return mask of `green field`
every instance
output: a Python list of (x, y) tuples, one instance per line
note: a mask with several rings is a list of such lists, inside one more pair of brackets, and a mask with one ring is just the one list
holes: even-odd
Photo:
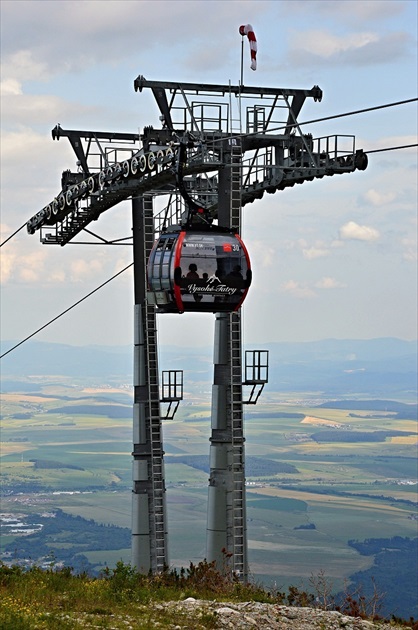
[[(362, 556), (346, 543), (351, 539), (413, 537), (417, 535), (417, 462), (417, 423), (382, 412), (356, 411), (356, 417), (352, 417), (353, 410), (321, 408), (303, 405), (302, 395), (298, 394), (298, 405), (274, 397), (252, 409), (245, 425), (247, 458), (254, 463), (260, 462), (259, 473), (251, 476), (251, 465), (247, 466), (247, 508), (250, 567), (255, 578), (285, 586), (305, 581), (322, 570), (333, 579), (337, 589), (353, 573), (371, 566), (374, 557)], [(46, 384), (42, 392), (53, 398), (18, 393), (4, 395), (2, 410), (2, 448), (1, 469), (3, 484), (2, 513), (33, 514), (58, 508), (65, 512), (101, 523), (131, 527), (131, 440), (130, 399), (125, 392), (116, 390), (107, 394), (83, 391), (82, 387), (62, 388)], [(208, 473), (182, 461), (189, 456), (207, 457), (209, 450), (210, 420), (208, 402), (202, 399), (182, 405), (175, 420), (163, 422), (164, 448), (170, 459), (166, 465), (170, 560), (173, 566), (187, 566), (205, 556), (206, 507)], [(114, 565), (120, 559), (129, 560), (129, 550), (85, 551), (91, 563)], [(330, 430), (345, 436), (343, 441), (315, 441)], [(59, 463), (55, 468), (39, 467), (35, 460)], [(287, 465), (288, 472), (275, 472), (278, 463)], [(381, 437), (381, 431), (398, 433)], [(103, 413), (103, 405), (108, 405), (109, 414)], [(367, 441), (376, 434), (380, 441)], [(358, 434), (360, 441), (349, 441)]]

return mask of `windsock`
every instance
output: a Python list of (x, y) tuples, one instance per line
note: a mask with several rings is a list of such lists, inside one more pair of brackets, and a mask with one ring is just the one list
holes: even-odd
[(257, 67), (256, 55), (257, 53), (257, 42), (253, 28), (250, 24), (245, 25), (241, 25), (239, 28), (239, 33), (243, 36), (247, 35), (249, 41), (251, 58), (251, 69), (255, 71)]

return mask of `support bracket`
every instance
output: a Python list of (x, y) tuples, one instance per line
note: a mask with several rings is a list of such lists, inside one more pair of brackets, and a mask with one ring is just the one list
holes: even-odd
[(264, 385), (268, 382), (269, 352), (268, 350), (245, 350), (245, 376), (242, 385), (245, 386), (251, 386), (251, 390), (247, 399), (242, 401), (245, 404), (256, 404), (264, 388)]
[(161, 387), (162, 391), (160, 402), (168, 404), (165, 415), (162, 419), (169, 420), (173, 419), (178, 409), (180, 401), (183, 399), (183, 370), (168, 370), (166, 371), (162, 371), (162, 383)]

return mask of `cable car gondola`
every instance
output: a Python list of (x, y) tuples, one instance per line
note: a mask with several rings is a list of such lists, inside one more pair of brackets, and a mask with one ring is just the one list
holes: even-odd
[(193, 312), (230, 312), (238, 310), (246, 296), (251, 282), (251, 271), (248, 253), (239, 235), (213, 226), (209, 229), (187, 228), (169, 229), (161, 235), (154, 245), (150, 255), (147, 269), (148, 291), (148, 300), (156, 305), (160, 312), (174, 313)]

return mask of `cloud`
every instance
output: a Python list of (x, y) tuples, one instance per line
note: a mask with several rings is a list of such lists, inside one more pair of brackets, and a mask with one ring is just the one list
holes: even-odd
[(35, 283), (44, 280), (45, 270), (45, 264), (47, 256), (47, 251), (40, 249), (24, 254), (10, 243), (7, 243), (5, 252), (2, 252), (1, 259), (0, 280), (2, 284), (13, 282), (24, 283)]
[(41, 134), (29, 128), (20, 127), (17, 131), (6, 131), (2, 133), (2, 140), (0, 144), (2, 172), (2, 179), (5, 185), (2, 192), (2, 210), (3, 216), (8, 216), (8, 222), (14, 224), (12, 231), (52, 200), (60, 189), (60, 181), (62, 166), (75, 167), (75, 157), (68, 142), (53, 142), (49, 133)]
[(298, 250), (302, 251), (303, 257), (308, 260), (312, 260), (328, 256), (330, 252), (328, 248), (324, 242), (320, 240), (316, 241), (314, 245), (309, 245), (308, 241), (303, 238), (293, 240), (286, 240), (284, 243), (284, 248), (289, 251), (293, 251)]
[(401, 243), (403, 247), (403, 257), (405, 261), (416, 263), (418, 259), (417, 244), (417, 239), (408, 237), (401, 240)]
[(294, 40), (300, 48), (302, 45), (306, 50), (310, 50), (317, 56), (328, 59), (338, 54), (362, 48), (372, 43), (377, 42), (379, 38), (376, 33), (354, 33), (343, 36), (335, 35), (325, 31), (309, 31), (311, 32), (300, 33), (295, 36)]
[(29, 120), (31, 125), (42, 124), (46, 124), (52, 127), (53, 122), (68, 119), (76, 116), (80, 118), (90, 116), (95, 113), (99, 114), (99, 108), (90, 106), (83, 105), (75, 101), (71, 102), (57, 96), (45, 94), (36, 95), (30, 94), (24, 94), (22, 84), (14, 79), (5, 79), (1, 84), (6, 86), (2, 96), (2, 123), (4, 127), (7, 123), (15, 128), (26, 125)]
[(293, 250), (297, 248), (301, 249), (306, 248), (308, 247), (308, 243), (306, 239), (300, 238), (301, 239), (292, 240), (288, 239), (284, 241), (284, 246), (286, 250)]
[[(96, 64), (116, 65), (127, 59), (136, 57), (141, 66), (147, 68), (158, 58), (159, 65), (163, 62), (161, 54), (175, 55), (179, 68), (184, 63), (193, 64), (194, 58), (206, 49), (212, 51), (213, 55), (204, 55), (199, 60), (205, 64), (199, 70), (214, 68), (226, 58), (228, 51), (228, 42), (239, 41), (238, 26), (241, 22), (242, 7), (236, 2), (210, 2), (217, 9), (208, 11), (203, 9), (203, 3), (193, 3), (183, 0), (138, 1), (124, 0), (103, 2), (87, 0), (61, 0), (57, 2), (31, 1), (21, 0), (17, 2), (2, 2), (2, 20), (6, 26), (2, 32), (2, 55), (19, 70), (19, 58), (22, 65), (31, 62), (36, 78), (50, 77), (65, 72), (82, 72)], [(268, 9), (269, 3), (259, 2), (258, 12)], [(214, 43), (213, 33), (218, 41), (226, 43), (221, 47)], [(169, 19), (161, 19), (161, 15), (169, 15)], [(231, 22), (237, 25), (232, 33)], [(30, 74), (21, 79), (30, 80)], [(24, 41), (25, 49), (19, 48)], [(202, 17), (205, 23), (202, 29)], [(32, 51), (28, 56), (27, 49)]]
[(29, 80), (32, 81), (45, 81), (50, 78), (50, 74), (47, 69), (47, 63), (35, 60), (33, 55), (33, 51), (26, 49), (21, 49), (8, 55), (3, 55), (3, 59), (1, 65), (1, 74), (6, 82), (12, 78), (20, 82)]
[(305, 14), (309, 12), (316, 15), (322, 14), (337, 21), (341, 21), (344, 25), (348, 22), (357, 24), (369, 21), (374, 24), (377, 20), (384, 20), (393, 17), (402, 13), (405, 7), (405, 3), (401, 0), (374, 0), (334, 2), (327, 0), (311, 0), (307, 3), (306, 0), (294, 0), (290, 3), (285, 4), (293, 14), (296, 10)]
[[(413, 145), (408, 148), (402, 149), (401, 154), (397, 153), (396, 154), (398, 160), (402, 156), (412, 156), (416, 157), (417, 151), (417, 136), (412, 134), (407, 135), (385, 136), (375, 139), (371, 138), (367, 139), (367, 145), (364, 150), (368, 151)], [(406, 104), (401, 108), (413, 108), (413, 111), (416, 111), (416, 102)], [(366, 144), (366, 140), (358, 138), (357, 141), (361, 146)], [(391, 155), (390, 151), (387, 155)]]
[(321, 289), (326, 289), (324, 290), (332, 289), (345, 288), (347, 285), (344, 284), (331, 277), (323, 277), (322, 279), (315, 283), (315, 287)]
[(45, 142), (45, 136), (37, 133), (31, 129), (27, 128), (23, 128), (15, 132), (6, 132), (2, 134), (1, 151), (2, 163), (12, 162), (16, 163), (21, 160), (26, 147), (26, 152), (30, 152), (38, 150)]
[(321, 2), (325, 11), (330, 13), (334, 16), (341, 16), (344, 21), (350, 20), (356, 23), (368, 21), (374, 23), (378, 20), (390, 19), (397, 15), (401, 14), (407, 4), (401, 0), (369, 0), (361, 1), (358, 0), (354, 2)]
[(363, 225), (360, 225), (353, 221), (349, 221), (340, 228), (339, 233), (341, 239), (350, 240), (373, 241), (377, 240), (380, 236), (380, 233), (375, 229), (371, 227)]
[(288, 293), (293, 297), (300, 299), (311, 298), (316, 297), (315, 293), (312, 289), (305, 285), (302, 285), (296, 281), (292, 280), (288, 280), (288, 281), (282, 284), (280, 288), (283, 292)]
[(276, 260), (275, 250), (273, 247), (269, 246), (263, 241), (258, 240), (256, 241), (252, 241), (247, 239), (246, 244), (254, 267), (256, 266), (260, 266), (263, 268), (267, 268), (271, 267), (275, 264)]
[[(20, 235), (15, 239), (10, 240), (1, 250), (0, 280), (2, 284), (36, 284), (40, 286), (51, 286), (63, 284), (80, 284), (87, 280), (89, 284), (95, 281), (100, 284), (98, 277), (106, 279), (112, 274), (115, 263), (112, 256), (106, 250), (98, 251), (93, 254), (84, 249), (85, 257), (74, 257), (75, 250), (70, 249), (63, 251), (61, 248), (42, 246), (35, 240), (28, 238), (23, 244)], [(115, 265), (119, 268), (120, 259)], [(11, 232), (5, 230), (5, 235)]]
[(370, 189), (364, 194), (363, 199), (370, 204), (376, 207), (388, 204), (395, 200), (397, 195), (394, 191), (388, 192), (379, 192), (374, 189)]
[(16, 258), (16, 255), (6, 252), (2, 252), (1, 256), (0, 273), (0, 280), (1, 284), (7, 283), (11, 279)]
[[(23, 0), (17, 4), (12, 2), (4, 3), (2, 10), (3, 21), (8, 25), (3, 34), (3, 56), (7, 55), (7, 64), (15, 66), (15, 70), (19, 71), (19, 60), (21, 66), (31, 63), (35, 70), (35, 78), (41, 71), (44, 77), (67, 71), (81, 70), (102, 60), (106, 50), (110, 53), (106, 57), (109, 62), (119, 60), (131, 54), (129, 42), (136, 31), (137, 43), (144, 33), (158, 41), (162, 29), (151, 28), (153, 21), (155, 27), (155, 8), (149, 16), (150, 2), (109, 2), (103, 3), (87, 1), (34, 2)], [(31, 55), (17, 47), (23, 41), (31, 51)], [(20, 78), (30, 79), (30, 74)], [(19, 39), (14, 35), (19, 32)], [(162, 20), (161, 27), (166, 22)]]
[(0, 239), (2, 243), (3, 241), (3, 239), (7, 238), (10, 234), (12, 231), (12, 229), (9, 224), (5, 223), (0, 223)]
[(329, 250), (322, 248), (315, 247), (311, 247), (302, 250), (303, 255), (306, 259), (311, 260), (327, 256), (329, 254)]
[[(128, 255), (124, 256), (121, 256), (116, 259), (113, 265), (111, 273), (112, 276), (120, 272), (128, 266), (132, 261), (132, 254)], [(131, 286), (132, 284), (132, 276), (133, 270), (131, 267), (131, 271), (127, 270), (126, 273), (123, 273), (119, 276), (118, 281)]]
[(3, 98), (7, 96), (16, 96), (22, 94), (22, 89), (21, 82), (16, 79), (12, 78), (8, 78), (0, 80), (0, 91)]
[(402, 32), (390, 33), (382, 35), (374, 32), (360, 32), (345, 34), (335, 34), (325, 30), (295, 31), (290, 40), (289, 58), (293, 65), (302, 66), (338, 65), (363, 66), (370, 66), (378, 64), (391, 63), (407, 56), (412, 38), (406, 33)]
[(95, 259), (91, 259), (87, 260), (83, 258), (79, 258), (70, 262), (70, 277), (72, 281), (76, 282), (80, 282), (91, 276), (95, 276), (97, 272), (101, 272), (104, 266), (104, 260)]
[(60, 268), (62, 269), (55, 269), (51, 271), (50, 271), (48, 276), (47, 281), (52, 284), (61, 284), (67, 281), (66, 273), (65, 273), (64, 269)]

